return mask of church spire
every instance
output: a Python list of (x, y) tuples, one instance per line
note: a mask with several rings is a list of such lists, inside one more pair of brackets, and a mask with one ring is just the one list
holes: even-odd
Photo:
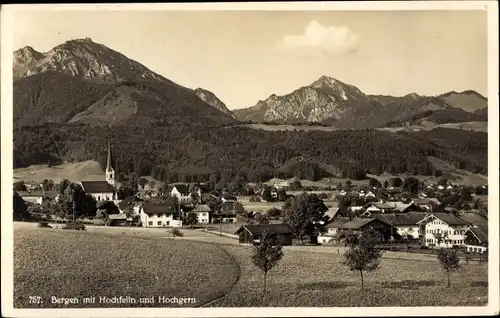
[(107, 165), (106, 169), (109, 170), (112, 168), (111, 159), (111, 150), (110, 143), (108, 143), (108, 152), (107, 161)]

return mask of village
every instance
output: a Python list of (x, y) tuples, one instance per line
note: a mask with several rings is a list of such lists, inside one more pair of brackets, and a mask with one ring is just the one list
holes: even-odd
[[(367, 187), (354, 186), (348, 182), (322, 189), (302, 187), (298, 181), (291, 182), (283, 181), (267, 185), (244, 185), (244, 193), (231, 193), (229, 189), (216, 190), (210, 183), (174, 183), (159, 189), (151, 183), (139, 183), (135, 192), (116, 181), (111, 159), (111, 150), (108, 146), (108, 159), (105, 173), (106, 181), (82, 181), (74, 183), (96, 205), (79, 209), (74, 198), (65, 198), (65, 192), (50, 180), (45, 180), (42, 184), (18, 182), (14, 184), (15, 192), (25, 203), (28, 219), (38, 221), (40, 227), (58, 226), (74, 223), (90, 226), (164, 228), (173, 229), (202, 229), (209, 233), (237, 239), (240, 244), (257, 244), (264, 231), (269, 234), (279, 236), (283, 245), (314, 245), (329, 246), (341, 243), (344, 232), (374, 230), (382, 236), (380, 247), (385, 249), (423, 252), (437, 248), (454, 248), (473, 255), (485, 255), (488, 247), (487, 186), (455, 186), (451, 183), (406, 185), (414, 180), (392, 180), (393, 184), (372, 182)], [(310, 240), (306, 243), (296, 235), (303, 224), (290, 224), (286, 217), (302, 207), (291, 204), (298, 195), (320, 201), (325, 207), (313, 227), (317, 230), (306, 234)], [(63, 199), (70, 200), (70, 210), (62, 211)], [(27, 220), (14, 212), (14, 219)], [(69, 187), (67, 179), (64, 184)]]

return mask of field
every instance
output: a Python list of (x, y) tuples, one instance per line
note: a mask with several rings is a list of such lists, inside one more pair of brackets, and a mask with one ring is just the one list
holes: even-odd
[(87, 161), (74, 163), (64, 163), (60, 165), (49, 167), (46, 165), (34, 165), (24, 168), (14, 169), (14, 182), (22, 180), (25, 181), (41, 182), (45, 179), (50, 179), (57, 183), (64, 179), (67, 179), (73, 182), (82, 180), (93, 181), (101, 181), (105, 180), (105, 174), (99, 163), (96, 161), (91, 160)]
[[(421, 125), (415, 125), (408, 127), (397, 127), (377, 128), (377, 130), (383, 130), (390, 131), (394, 132), (403, 130), (408, 128), (411, 129), (430, 130), (439, 127), (446, 128), (481, 131), (484, 132), (488, 131), (488, 122), (473, 122), (455, 123), (437, 124), (433, 122), (427, 121), (423, 121)], [(253, 124), (245, 124), (244, 126), (255, 129), (259, 129), (271, 131), (278, 131), (287, 130), (291, 131), (295, 130), (300, 131), (336, 131), (341, 129), (332, 126), (322, 127), (324, 126), (304, 125), (300, 125), (296, 126), (283, 124), (277, 125)]]
[[(365, 291), (361, 293), (359, 273), (349, 271), (341, 262), (343, 248), (329, 247), (318, 247), (297, 246), (285, 247), (283, 261), (268, 274), (268, 294), (262, 297), (262, 274), (250, 262), (251, 247), (238, 245), (236, 240), (194, 230), (183, 230), (186, 236), (172, 240), (164, 229), (93, 227), (88, 227), (88, 231), (81, 233), (52, 229), (37, 229), (33, 226), (16, 223), (14, 235), (15, 248), (14, 253), (15, 269), (14, 302), (16, 307), (37, 307), (27, 303), (26, 296), (39, 295), (48, 300), (54, 293), (59, 297), (85, 297), (90, 295), (145, 297), (156, 297), (160, 295), (196, 298), (197, 303), (183, 306), (198, 306), (208, 302), (207, 306), (224, 307), (265, 306), (326, 306), (339, 307), (362, 306), (475, 306), (486, 305), (488, 292), (487, 265), (474, 262), (463, 264), (463, 269), (451, 275), (452, 288), (446, 288), (446, 276), (436, 260), (432, 256), (392, 252), (385, 252), (377, 271), (365, 274)], [(158, 304), (135, 304), (131, 306), (162, 306)]]
[[(142, 236), (116, 235), (93, 232), (75, 232), (67, 230), (27, 228), (15, 228), (14, 235), (14, 308), (56, 307), (158, 307), (167, 306), (196, 307), (221, 296), (228, 291), (238, 278), (239, 268), (228, 254), (217, 245), (183, 240), (152, 238)], [(122, 297), (130, 296), (136, 299), (154, 297), (155, 303), (115, 304), (98, 303), (92, 304), (82, 304), (82, 298), (91, 296)], [(195, 303), (177, 304), (160, 304), (157, 299), (159, 296), (195, 299)], [(51, 304), (51, 296), (79, 299), (79, 304)], [(40, 296), (44, 304), (30, 304), (29, 296)]]
[(479, 306), (487, 304), (487, 265), (467, 264), (459, 273), (452, 274), (451, 288), (446, 288), (446, 275), (435, 260), (404, 260), (383, 257), (378, 271), (365, 274), (365, 291), (361, 293), (359, 274), (350, 271), (340, 263), (342, 256), (335, 253), (317, 253), (286, 249), (282, 262), (268, 274), (268, 293), (263, 297), (262, 290), (262, 273), (251, 264), (249, 247), (235, 246), (224, 247), (239, 261), (242, 275), (236, 285), (226, 296), (215, 302), (212, 306), (227, 307), (269, 306), (323, 307), (388, 306)]

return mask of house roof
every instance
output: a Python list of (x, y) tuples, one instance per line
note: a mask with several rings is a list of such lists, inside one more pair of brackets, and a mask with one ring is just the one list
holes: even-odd
[(460, 214), (459, 218), (471, 224), (475, 227), (479, 228), (482, 232), (488, 233), (488, 218), (478, 213), (465, 213), (461, 215)]
[(81, 181), (81, 184), (84, 191), (88, 193), (113, 193), (115, 190), (113, 186), (111, 185), (106, 181)]
[(463, 220), (453, 215), (445, 213), (433, 213), (428, 215), (430, 216), (428, 217), (433, 216), (441, 220), (449, 225), (470, 225), (470, 222)]
[(428, 213), (422, 212), (409, 212), (407, 213), (384, 214), (377, 214), (373, 217), (381, 221), (389, 222), (391, 225), (396, 226), (417, 225), (419, 221), (423, 220)]
[(22, 197), (44, 197), (51, 198), (53, 199), (57, 197), (58, 193), (55, 191), (45, 191), (47, 192), (39, 191), (31, 191), (33, 192), (25, 191), (18, 191), (18, 194)]
[(472, 232), (478, 239), (481, 242), (487, 242), (488, 240), (488, 234), (487, 230), (486, 232), (479, 228), (469, 228), (468, 231)]
[(436, 198), (415, 198), (411, 200), (417, 205), (424, 205), (432, 203), (434, 203), (438, 205), (440, 204), (440, 201)]
[(211, 211), (208, 205), (204, 204), (198, 204), (200, 205), (196, 205), (196, 207), (190, 212), (209, 212)]
[(378, 209), (393, 209), (395, 208), (395, 204), (390, 203), (386, 202), (372, 202), (374, 203), (369, 203), (368, 206), (373, 206), (377, 208)]
[(341, 228), (342, 226), (350, 221), (349, 218), (345, 217), (337, 217), (335, 220), (330, 223), (326, 225), (326, 228)]
[(119, 214), (109, 214), (108, 217), (109, 219), (114, 220), (126, 220), (127, 218), (126, 214), (121, 214), (121, 213)]
[(331, 221), (332, 220), (335, 218), (335, 217), (339, 210), (338, 206), (337, 208), (329, 208), (325, 213), (325, 215), (329, 217)]
[(178, 192), (184, 195), (186, 195), (190, 193), (190, 188), (188, 184), (173, 184), (172, 187), (176, 189), (177, 189)]
[(376, 220), (375, 218), (356, 218), (342, 225), (342, 228), (347, 229), (359, 229), (364, 226)]
[(156, 214), (160, 214), (169, 213), (173, 212), (173, 211), (172, 207), (168, 204), (160, 203), (144, 203), (142, 206), (142, 210), (143, 210), (145, 214), (149, 215)]
[(234, 233), (238, 234), (245, 230), (249, 231), (254, 237), (262, 235), (265, 230), (269, 233), (276, 234), (289, 234), (293, 232), (293, 230), (288, 224), (284, 224), (283, 223), (279, 224), (265, 224), (247, 225), (243, 225)]

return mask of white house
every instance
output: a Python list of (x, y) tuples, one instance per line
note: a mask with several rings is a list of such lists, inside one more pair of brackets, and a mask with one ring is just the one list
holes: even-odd
[(370, 191), (365, 195), (365, 198), (374, 198), (376, 197), (374, 193)]
[[(432, 246), (450, 248), (454, 246), (465, 246), (465, 233), (471, 224), (468, 222), (450, 214), (442, 213), (432, 213), (419, 222), (419, 224), (425, 225), (424, 236), (423, 243), (427, 246)], [(438, 244), (438, 239), (440, 235), (443, 241)]]
[(341, 196), (344, 196), (348, 193), (344, 190), (341, 190), (340, 193)]
[(465, 213), (460, 216), (460, 218), (471, 223), (471, 225), (465, 233), (465, 243), (467, 251), (473, 253), (478, 253), (482, 254), (486, 252), (488, 248), (488, 217), (479, 213)]
[(58, 194), (54, 191), (42, 192), (44, 191), (36, 191), (30, 192), (32, 191), (24, 192), (26, 191), (22, 191), (18, 192), (20, 198), (21, 196), (23, 200), (27, 202), (39, 204), (41, 205), (42, 204), (44, 199), (49, 200), (55, 200)]
[(424, 212), (408, 212), (406, 213), (380, 214), (374, 215), (374, 217), (382, 221), (384, 221), (390, 224), (397, 229), (399, 235), (404, 236), (409, 236), (415, 239), (419, 239), (420, 235), (420, 226), (419, 221), (423, 220), (428, 214)]
[(80, 183), (83, 189), (86, 193), (90, 194), (98, 201), (111, 201), (117, 199), (117, 193), (115, 189), (111, 184), (106, 181), (81, 181)]
[(176, 196), (180, 203), (187, 203), (192, 201), (191, 192), (194, 191), (198, 193), (198, 198), (202, 199), (201, 198), (201, 190), (198, 188), (194, 189), (190, 188), (189, 184), (173, 184), (172, 187), (171, 196)]
[(211, 211), (208, 205), (203, 204), (199, 204), (191, 211), (188, 212), (190, 213), (192, 212), (197, 214), (197, 219), (199, 224), (208, 224), (210, 220), (210, 213)]
[(173, 212), (170, 205), (166, 204), (145, 203), (141, 205), (140, 214), (141, 223), (143, 227), (182, 227), (182, 220), (173, 220)]
[(274, 188), (279, 189), (286, 189), (290, 187), (290, 185), (288, 181), (282, 181), (280, 182), (275, 182), (273, 186)]
[(325, 244), (330, 244), (334, 243), (333, 239), (338, 232), (338, 229), (343, 225), (349, 222), (349, 218), (343, 217), (338, 217), (333, 220), (333, 221), (326, 225), (326, 231), (318, 236), (318, 243)]

